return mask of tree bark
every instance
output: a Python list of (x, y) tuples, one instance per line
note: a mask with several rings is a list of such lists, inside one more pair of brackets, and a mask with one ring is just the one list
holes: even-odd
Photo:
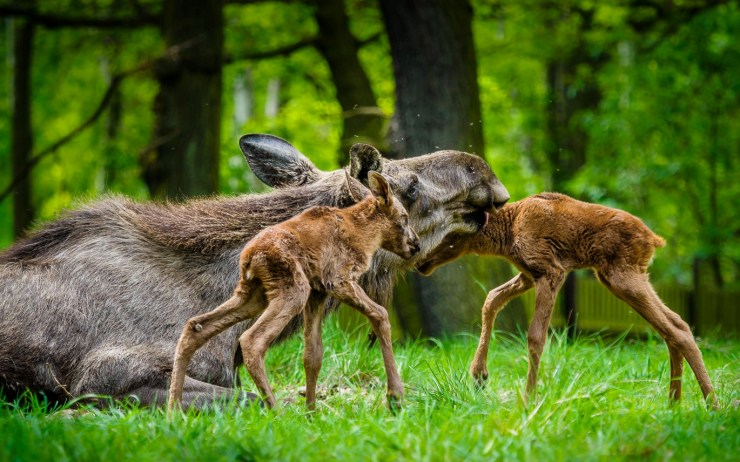
[(343, 0), (313, 0), (316, 7), (315, 16), (319, 29), (316, 45), (317, 50), (321, 53), (329, 66), (336, 91), (336, 96), (343, 112), (343, 126), (339, 158), (340, 165), (347, 165), (349, 149), (353, 143), (362, 142), (375, 146), (382, 150), (384, 145), (383, 132), (385, 117), (377, 106), (377, 102), (368, 77), (361, 64), (358, 55), (358, 44), (349, 27), (349, 20), (346, 13)]
[(155, 68), (155, 74), (160, 87), (155, 103), (156, 124), (152, 144), (154, 148), (142, 157), (143, 176), (151, 195), (158, 198), (179, 198), (185, 196), (213, 194), (218, 191), (222, 78), (223, 28), (222, 2), (179, 0), (166, 0), (164, 7), (163, 35), (167, 49), (176, 49), (170, 59), (161, 60)]
[[(397, 157), (417, 156), (442, 149), (455, 149), (482, 154), (484, 148), (477, 74), (477, 66), (471, 26), (472, 10), (467, 1), (445, 0), (430, 2), (419, 0), (381, 0), (380, 5), (390, 42), (396, 86), (396, 108), (389, 135), (390, 154)], [(412, 330), (416, 325), (424, 335), (437, 336), (445, 333), (472, 330), (480, 318), (480, 308), (487, 291), (506, 280), (511, 274), (504, 264), (467, 257), (459, 261), (441, 268), (430, 277), (426, 278), (414, 273), (398, 289), (396, 306), (403, 325)], [(519, 304), (519, 310), (511, 306), (501, 318), (501, 322), (524, 315)], [(409, 308), (418, 306), (418, 313)]]
[[(568, 52), (558, 54), (546, 64), (547, 73), (548, 102), (546, 112), (546, 128), (547, 136), (546, 153), (551, 167), (551, 187), (553, 191), (567, 192), (567, 184), (586, 163), (589, 135), (581, 120), (586, 111), (597, 111), (601, 98), (601, 93), (595, 78), (595, 74), (609, 57), (606, 53), (595, 57), (589, 54), (585, 42), (585, 36), (591, 27), (592, 18), (590, 14), (582, 13), (583, 22), (575, 46)], [(570, 273), (565, 280), (562, 292), (562, 305), (568, 336), (573, 337), (576, 332), (577, 318), (576, 303), (576, 278), (574, 273)], [(583, 69), (588, 69), (590, 74), (578, 74)]]
[[(31, 112), (31, 89), (34, 25), (30, 20), (22, 19), (15, 19), (13, 26), (13, 56), (14, 60), (12, 102), (12, 147), (11, 160), (13, 177), (18, 177), (31, 159), (33, 146)], [(32, 201), (32, 180), (31, 175), (27, 175), (17, 184), (13, 197), (13, 231), (16, 238), (21, 236), (31, 224), (35, 214)]]

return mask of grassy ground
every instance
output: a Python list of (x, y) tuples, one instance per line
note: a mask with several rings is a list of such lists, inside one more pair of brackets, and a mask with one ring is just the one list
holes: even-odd
[[(362, 335), (345, 335), (331, 319), (325, 324), (325, 359), (319, 386), (324, 395), (315, 414), (306, 413), (297, 389), (303, 384), (300, 337), (273, 348), (268, 357), (268, 371), (279, 398), (289, 402), (276, 412), (232, 403), (225, 410), (167, 416), (163, 411), (132, 407), (104, 409), (49, 409), (38, 403), (22, 407), (11, 403), (0, 404), (0, 461), (171, 460), (435, 460), (615, 460), (619, 459), (737, 461), (740, 453), (740, 341), (714, 338), (699, 341), (722, 407), (718, 412), (706, 411), (697, 383), (686, 365), (683, 403), (672, 408), (668, 403), (668, 352), (661, 339), (653, 337), (641, 341), (584, 336), (570, 343), (557, 333), (549, 340), (542, 362), (538, 399), (524, 407), (520, 397), (527, 368), (524, 337), (497, 335), (489, 359), (490, 380), (485, 390), (476, 390), (466, 372), (477, 342), (472, 336), (460, 336), (432, 343), (415, 342), (396, 345), (397, 360), (408, 391), (404, 409), (395, 416), (385, 408), (383, 367), (378, 348), (368, 350)], [(254, 388), (247, 378), (245, 388)]]

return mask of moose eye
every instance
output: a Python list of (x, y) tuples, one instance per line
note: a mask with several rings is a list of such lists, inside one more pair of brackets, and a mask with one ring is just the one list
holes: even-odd
[(408, 200), (412, 202), (417, 200), (419, 195), (418, 187), (418, 183), (417, 182), (413, 182), (407, 189), (405, 194), (408, 199)]

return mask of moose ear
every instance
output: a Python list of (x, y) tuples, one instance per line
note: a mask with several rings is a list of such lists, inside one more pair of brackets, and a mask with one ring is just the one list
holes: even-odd
[(316, 168), (310, 160), (286, 141), (276, 136), (264, 134), (249, 134), (241, 137), (238, 143), (249, 165), (256, 176), (268, 186), (278, 188), (308, 184), (317, 181), (321, 175), (321, 171)]
[(348, 171), (344, 169), (345, 179), (345, 185), (347, 193), (353, 204), (359, 202), (366, 194), (361, 183), (356, 179), (351, 177)]
[(382, 172), (382, 157), (379, 151), (374, 147), (370, 145), (361, 143), (356, 143), (350, 149), (350, 175), (355, 178), (366, 184), (368, 180), (368, 172), (373, 171)]
[(388, 207), (392, 205), (393, 201), (393, 195), (390, 187), (385, 178), (380, 174), (374, 171), (370, 171), (368, 174), (368, 185), (370, 190), (379, 202), (381, 206)]

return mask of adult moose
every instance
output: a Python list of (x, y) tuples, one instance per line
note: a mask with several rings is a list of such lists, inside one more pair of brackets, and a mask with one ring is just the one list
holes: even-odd
[[(369, 171), (382, 172), (410, 215), (410, 223), (420, 237), (420, 259), (451, 233), (475, 233), (486, 221), (488, 212), (503, 205), (510, 196), (482, 158), (456, 151), (441, 151), (412, 159), (386, 160), (370, 145), (354, 145), (348, 170), (320, 171), (288, 142), (268, 135), (245, 135), (239, 144), (256, 176), (277, 189), (270, 193), (193, 200), (179, 204), (138, 203), (121, 197), (109, 198), (71, 211), (0, 254), (0, 385), (8, 398), (26, 389), (44, 393), (51, 399), (63, 399), (94, 392), (120, 398), (134, 395), (144, 404), (164, 404), (175, 346), (185, 321), (228, 298), (239, 277), (236, 262), (243, 244), (263, 228), (283, 221), (316, 204), (344, 207), (356, 202), (354, 189), (369, 195), (366, 185)], [(204, 346), (192, 359), (184, 385), (183, 406), (200, 406), (232, 392), (235, 366), (242, 362), (238, 354), (238, 337), (249, 326), (241, 322)], [(386, 306), (395, 276), (414, 265), (415, 259), (406, 261), (388, 252), (379, 252), (360, 284), (374, 301)], [(283, 332), (284, 337), (299, 328), (299, 316)], [(324, 309), (332, 309), (338, 303), (330, 298)]]

